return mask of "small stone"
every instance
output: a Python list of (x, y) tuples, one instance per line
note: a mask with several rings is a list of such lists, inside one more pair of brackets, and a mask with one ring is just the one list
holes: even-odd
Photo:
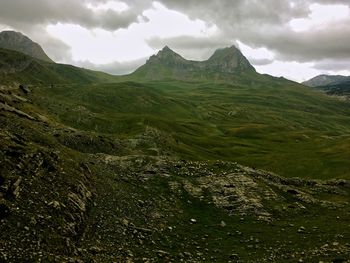
[(190, 218), (191, 223), (196, 223), (197, 221), (197, 220), (192, 218), (191, 220)]
[(48, 205), (52, 207), (57, 210), (60, 210), (61, 206), (59, 202), (57, 201), (51, 201)]
[(35, 226), (37, 223), (36, 219), (34, 218), (36, 217), (31, 217), (30, 224)]
[(304, 229), (306, 228), (302, 226), (296, 231), (299, 233), (304, 233), (306, 229)]
[(3, 219), (7, 217), (7, 215), (8, 217), (10, 213), (10, 209), (7, 205), (3, 204), (0, 204), (0, 219)]
[(128, 220), (124, 218), (123, 220), (122, 218), (122, 224), (127, 227), (129, 225), (129, 221)]
[(89, 248), (89, 251), (94, 254), (97, 254), (102, 252), (102, 249), (96, 246), (93, 246)]

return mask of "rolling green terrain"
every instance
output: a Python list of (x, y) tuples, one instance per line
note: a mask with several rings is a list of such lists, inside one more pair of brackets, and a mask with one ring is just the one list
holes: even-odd
[(42, 87), (37, 89), (41, 109), (47, 109), (58, 120), (77, 129), (94, 132), (126, 137), (132, 137), (151, 129), (157, 130), (158, 139), (166, 142), (161, 146), (172, 155), (191, 160), (219, 160), (235, 161), (250, 166), (272, 171), (287, 177), (318, 178), (350, 178), (350, 110), (349, 103), (340, 101), (285, 80), (271, 80), (265, 76), (260, 83), (256, 81), (254, 86), (247, 84), (236, 85), (221, 83), (169, 81), (143, 82), (123, 82), (112, 84), (88, 85), (57, 85), (53, 88)]
[(44, 62), (14, 51), (0, 50), (0, 234), (0, 261), (9, 262), (280, 262), (349, 262), (350, 246), (350, 102), (337, 100), (317, 91), (287, 80), (257, 73), (239, 51), (232, 47), (218, 51), (206, 62), (187, 61), (166, 48), (134, 74), (118, 77), (66, 65)]

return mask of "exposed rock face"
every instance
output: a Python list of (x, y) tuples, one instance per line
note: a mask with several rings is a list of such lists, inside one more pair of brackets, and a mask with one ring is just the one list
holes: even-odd
[[(227, 211), (231, 215), (238, 214), (243, 216), (248, 215), (253, 215), (259, 220), (267, 221), (274, 220), (272, 215), (277, 211), (282, 211), (288, 208), (295, 210), (304, 209), (306, 204), (328, 208), (342, 207), (348, 204), (345, 202), (334, 202), (321, 197), (326, 193), (330, 193), (342, 196), (347, 196), (345, 188), (349, 187), (349, 182), (344, 180), (323, 181), (317, 180), (308, 180), (296, 178), (286, 179), (272, 173), (258, 170), (232, 163), (230, 168), (220, 174), (211, 171), (205, 163), (193, 162), (179, 170), (179, 174), (188, 176), (192, 173), (196, 173), (197, 178), (189, 180), (183, 179), (182, 183), (172, 182), (169, 184), (171, 189), (175, 192), (180, 192), (182, 188), (191, 195), (201, 200), (212, 204)], [(222, 166), (227, 166), (224, 162), (217, 162)], [(202, 176), (198, 171), (203, 171)]]
[(26, 36), (18, 32), (10, 31), (4, 31), (0, 33), (0, 46), (1, 48), (13, 50), (21, 52), (35, 58), (48, 62), (53, 62), (46, 54), (40, 45), (34, 42)]

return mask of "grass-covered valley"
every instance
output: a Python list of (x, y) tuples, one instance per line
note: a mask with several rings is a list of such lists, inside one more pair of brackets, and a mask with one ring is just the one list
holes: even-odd
[[(141, 82), (127, 81), (111, 84), (75, 85), (56, 85), (52, 88), (44, 86), (37, 89), (37, 100), (42, 110), (47, 109), (54, 118), (72, 127), (89, 132), (108, 134), (113, 137), (134, 137), (148, 130), (154, 130), (155, 139), (164, 142), (157, 146), (172, 155), (191, 160), (215, 160), (236, 161), (249, 166), (267, 170), (289, 177), (317, 178), (321, 179), (338, 178), (349, 178), (350, 142), (350, 112), (349, 103), (333, 99), (321, 93), (287, 81), (263, 77), (261, 82), (236, 84), (201, 82), (167, 81)], [(144, 151), (157, 154), (152, 145), (145, 145)]]
[(350, 109), (349, 101), (342, 100), (288, 80), (257, 73), (238, 50), (231, 48), (218, 51), (207, 62), (189, 62), (166, 48), (133, 74), (121, 77), (43, 61), (13, 51), (1, 50), (0, 79), (0, 260), (6, 262), (319, 262), (348, 262), (350, 251)]

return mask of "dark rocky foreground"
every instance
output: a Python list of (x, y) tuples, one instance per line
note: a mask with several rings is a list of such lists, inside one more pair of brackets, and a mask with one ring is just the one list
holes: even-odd
[[(295, 178), (287, 179), (271, 173), (242, 166), (234, 162), (178, 160), (175, 156), (145, 155), (141, 148), (134, 148), (135, 144), (142, 144), (142, 140), (152, 140), (152, 135), (128, 139), (115, 139), (105, 135), (85, 132), (67, 127), (37, 108), (29, 87), (25, 90), (14, 87), (0, 87), (0, 234), (0, 260), (4, 262), (321, 262), (350, 262), (350, 181), (337, 179), (324, 181)], [(162, 148), (154, 151), (162, 154)]]

